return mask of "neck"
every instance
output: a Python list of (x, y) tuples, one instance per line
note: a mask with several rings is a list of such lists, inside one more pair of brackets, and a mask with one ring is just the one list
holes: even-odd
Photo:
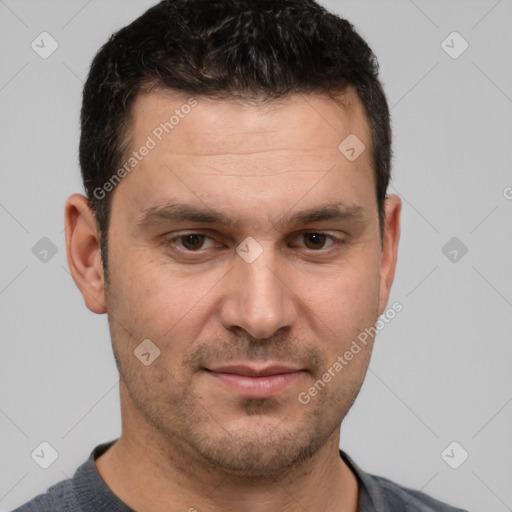
[(247, 512), (289, 512), (298, 510), (314, 510), (318, 512), (357, 512), (358, 486), (356, 478), (339, 454), (339, 426), (332, 434), (327, 441), (311, 458), (272, 476), (243, 476), (225, 473), (202, 459), (183, 442), (166, 439), (148, 424), (143, 425), (125, 409), (123, 413), (123, 433), (117, 442), (96, 460), (96, 466), (102, 478), (113, 493), (129, 506), (139, 512), (181, 511), (218, 512), (235, 509)]

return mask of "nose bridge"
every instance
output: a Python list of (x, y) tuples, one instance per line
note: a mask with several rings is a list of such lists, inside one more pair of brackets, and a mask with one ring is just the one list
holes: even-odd
[(226, 329), (237, 327), (244, 329), (253, 337), (261, 339), (270, 337), (276, 331), (291, 324), (294, 320), (295, 310), (293, 295), (279, 276), (278, 258), (270, 244), (265, 246), (249, 241), (247, 245), (240, 244), (237, 250), (237, 256), (234, 261), (234, 268), (230, 275), (230, 281), (222, 312), (222, 320)]

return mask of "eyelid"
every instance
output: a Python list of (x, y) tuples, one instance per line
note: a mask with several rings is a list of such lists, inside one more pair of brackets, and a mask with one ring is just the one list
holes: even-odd
[(188, 230), (190, 231), (174, 233), (163, 236), (162, 243), (167, 246), (173, 245), (182, 251), (193, 254), (194, 253), (198, 253), (212, 247), (201, 247), (201, 249), (195, 250), (191, 250), (179, 245), (180, 240), (186, 236), (195, 235), (199, 235), (205, 238), (205, 243), (208, 239), (215, 243), (215, 238), (199, 230)]
[(302, 245), (305, 249), (315, 252), (320, 252), (325, 250), (335, 245), (344, 243), (344, 239), (336, 236), (325, 231), (319, 230), (310, 229), (306, 229), (299, 232), (300, 233), (295, 233), (292, 237), (293, 239), (300, 238), (306, 235), (315, 234), (323, 235), (332, 242), (328, 247), (324, 247), (320, 249), (314, 250), (316, 249), (310, 249)]

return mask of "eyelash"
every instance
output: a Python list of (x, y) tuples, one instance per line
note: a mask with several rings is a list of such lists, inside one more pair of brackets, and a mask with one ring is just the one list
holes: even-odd
[[(178, 246), (179, 242), (186, 237), (193, 235), (198, 235), (210, 240), (214, 240), (214, 238), (203, 233), (197, 232), (190, 232), (182, 234), (164, 238), (163, 243), (165, 247), (178, 248), (177, 250), (190, 254), (201, 254), (205, 249), (190, 250), (182, 246)], [(323, 247), (319, 249), (311, 249), (301, 246), (302, 248), (315, 253), (321, 253), (336, 245), (341, 245), (346, 242), (342, 239), (321, 231), (305, 231), (295, 236), (295, 239), (309, 235), (320, 235), (326, 237), (326, 241), (330, 239), (331, 244), (326, 247)]]

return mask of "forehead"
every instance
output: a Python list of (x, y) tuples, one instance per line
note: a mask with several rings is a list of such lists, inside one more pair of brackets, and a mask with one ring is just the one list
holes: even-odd
[(331, 150), (335, 155), (341, 140), (350, 133), (356, 134), (369, 147), (371, 141), (367, 120), (362, 103), (354, 88), (350, 87), (332, 99), (325, 94), (299, 94), (264, 102), (256, 100), (248, 101), (234, 99), (218, 100), (202, 96), (194, 97), (176, 91), (157, 89), (152, 92), (140, 94), (135, 100), (131, 113), (131, 146), (136, 148), (150, 134), (176, 153), (186, 153), (204, 155), (263, 153), (281, 149), (299, 149), (304, 152), (317, 150), (321, 147)]
[[(335, 100), (325, 95), (293, 95), (283, 100), (261, 103), (194, 97), (170, 91), (159, 90), (139, 95), (132, 108), (128, 156), (150, 146), (118, 188), (114, 197), (122, 194), (125, 207), (140, 212), (151, 207), (167, 203), (170, 197), (182, 196), (190, 204), (223, 207), (228, 215), (248, 213), (254, 218), (272, 210), (278, 216), (277, 208), (292, 212), (294, 204), (301, 203), (301, 208), (348, 199), (346, 203), (372, 205), (374, 185), (369, 129), (363, 106), (354, 89), (349, 88)], [(339, 148), (346, 139), (354, 136), (366, 148), (356, 160), (350, 160)]]

